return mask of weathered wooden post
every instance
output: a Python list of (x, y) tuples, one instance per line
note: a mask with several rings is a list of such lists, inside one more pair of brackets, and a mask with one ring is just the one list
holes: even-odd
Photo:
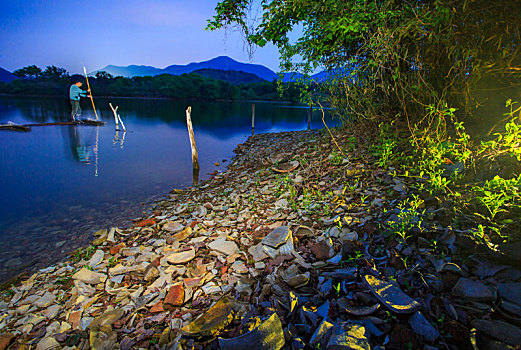
[(193, 170), (193, 178), (194, 184), (195, 186), (198, 182), (199, 169), (198, 154), (195, 139), (194, 133), (191, 120), (191, 106), (189, 106), (186, 111), (186, 117), (187, 125), (189, 136), (191, 147), (192, 156)]
[(109, 105), (113, 112), (115, 121), (116, 128), (115, 128), (117, 132), (119, 129), (119, 124), (117, 112), (118, 106), (117, 106), (114, 108), (110, 102)]
[(308, 123), (307, 130), (310, 130), (311, 125), (312, 111), (312, 105), (310, 105), (310, 107), (308, 111)]
[(253, 102), (252, 107), (252, 136), (254, 135), (254, 131), (255, 117), (255, 105)]

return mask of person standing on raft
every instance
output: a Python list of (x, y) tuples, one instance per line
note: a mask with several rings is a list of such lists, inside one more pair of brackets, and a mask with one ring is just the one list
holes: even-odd
[[(71, 85), (69, 93), (70, 101), (72, 109), (71, 112), (71, 116), (73, 121), (76, 121), (76, 115), (81, 115), (80, 98), (83, 97), (91, 97), (86, 94), (85, 90), (81, 89), (81, 86), (84, 84), (80, 81), (78, 81)], [(87, 92), (90, 92), (90, 89), (88, 89)]]

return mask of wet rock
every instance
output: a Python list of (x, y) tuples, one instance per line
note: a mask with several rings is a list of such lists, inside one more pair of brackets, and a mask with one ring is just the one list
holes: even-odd
[(285, 342), (281, 321), (275, 312), (273, 315), (252, 330), (236, 338), (228, 339), (219, 338), (219, 343), (221, 350), (279, 350), (284, 346)]
[(208, 244), (208, 247), (211, 249), (224, 254), (229, 255), (235, 254), (239, 252), (239, 249), (236, 243), (225, 239), (217, 239)]
[(364, 326), (356, 324), (349, 324), (342, 327), (336, 327), (332, 333), (327, 344), (326, 349), (331, 350), (370, 350), (371, 348), (368, 338), (366, 336), (366, 331)]
[(169, 263), (174, 264), (183, 264), (188, 262), (195, 258), (195, 252), (194, 248), (189, 250), (177, 253), (170, 254), (167, 259)]
[(92, 271), (89, 270), (85, 268), (83, 268), (80, 270), (72, 276), (73, 279), (78, 280), (84, 283), (91, 284), (97, 284), (104, 281), (106, 279), (106, 275)]
[(184, 334), (191, 336), (207, 336), (216, 334), (230, 324), (233, 319), (233, 311), (231, 302), (227, 298), (223, 298), (201, 315), (198, 318), (181, 329)]
[(288, 226), (280, 226), (272, 231), (270, 234), (263, 238), (262, 243), (264, 245), (268, 246), (272, 248), (277, 248), (285, 243), (290, 237), (291, 236), (291, 232)]
[(492, 321), (475, 319), (471, 321), (471, 325), (479, 331), (513, 346), (518, 346), (521, 342), (521, 329), (508, 323), (502, 321), (496, 320)]
[(393, 312), (406, 314), (417, 311), (421, 305), (417, 302), (401, 291), (399, 287), (392, 283), (382, 281), (377, 278), (370, 275), (363, 276), (365, 282), (377, 299)]
[(465, 278), (461, 277), (458, 281), (452, 290), (454, 294), (462, 297), (472, 299), (478, 301), (482, 301), (486, 302), (495, 300), (495, 296), (493, 291), (483, 283)]
[(422, 336), (429, 342), (434, 342), (440, 335), (437, 329), (433, 327), (429, 321), (424, 317), (422, 313), (418, 311), (412, 315), (409, 319), (409, 323), (414, 332)]

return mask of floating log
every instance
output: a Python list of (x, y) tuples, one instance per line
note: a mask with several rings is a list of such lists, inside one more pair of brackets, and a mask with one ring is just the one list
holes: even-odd
[(8, 123), (6, 124), (0, 125), (0, 130), (15, 131), (24, 132), (28, 132), (32, 129), (29, 126), (16, 124), (12, 123)]
[(31, 130), (31, 127), (44, 126), (57, 126), (66, 125), (89, 126), (101, 126), (105, 125), (105, 122), (88, 119), (84, 119), (84, 120), (64, 122), (37, 123), (27, 124), (22, 124), (24, 125), (19, 124), (9, 123), (0, 125), (0, 130), (18, 131), (22, 131), (27, 132)]

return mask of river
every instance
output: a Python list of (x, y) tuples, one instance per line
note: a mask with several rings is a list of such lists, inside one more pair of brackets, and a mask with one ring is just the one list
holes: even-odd
[[(252, 103), (227, 102), (178, 101), (158, 99), (96, 99), (97, 110), (106, 125), (101, 127), (83, 126), (56, 126), (34, 127), (27, 133), (0, 130), (0, 280), (4, 281), (22, 271), (33, 271), (63, 259), (75, 249), (88, 246), (92, 239), (92, 233), (99, 229), (128, 225), (150, 207), (151, 203), (175, 188), (185, 188), (192, 185), (193, 178), (190, 147), (185, 119), (186, 106), (192, 106), (192, 119), (200, 162), (200, 179), (207, 179), (213, 171), (222, 171), (233, 156), (233, 149), (251, 135)], [(70, 112), (68, 101), (54, 98), (13, 98), (1, 97), (0, 102), (0, 122), (32, 123), (68, 121)], [(305, 130), (308, 126), (308, 111), (306, 107), (256, 102), (255, 107), (255, 133)], [(126, 128), (126, 132), (116, 130), (109, 102), (116, 106)], [(320, 111), (314, 111), (310, 128), (323, 127)], [(88, 100), (82, 100), (83, 117), (95, 118)], [(335, 125), (334, 121), (328, 116), (328, 125)]]

